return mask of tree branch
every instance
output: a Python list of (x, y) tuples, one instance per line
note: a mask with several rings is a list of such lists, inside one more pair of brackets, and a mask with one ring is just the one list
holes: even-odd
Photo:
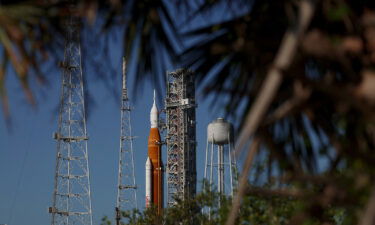
[(247, 187), (248, 175), (252, 165), (252, 163), (259, 148), (260, 143), (260, 139), (257, 137), (255, 137), (247, 154), (245, 163), (239, 180), (239, 186), (238, 191), (235, 196), (229, 215), (227, 222), (226, 220), (226, 225), (231, 225), (235, 224), (235, 219), (236, 221), (238, 211), (240, 207), (241, 203), (243, 197), (246, 192)]
[[(286, 70), (290, 65), (294, 57), (300, 40), (312, 18), (315, 8), (315, 1), (309, 0), (301, 0), (299, 7), (299, 20), (296, 29), (290, 28), (285, 34), (275, 60), (274, 64), (269, 71), (253, 106), (246, 117), (244, 129), (242, 129), (235, 147), (235, 151), (238, 155), (250, 138), (258, 128), (264, 116), (275, 96), (282, 81), (282, 71)], [(254, 140), (252, 147), (248, 152), (246, 161), (240, 180), (239, 188), (232, 205), (226, 225), (234, 225), (240, 207), (241, 201), (246, 189), (247, 178), (256, 150), (259, 146), (259, 140)]]
[(371, 197), (370, 198), (367, 204), (366, 208), (365, 213), (360, 221), (359, 225), (373, 225), (375, 222), (375, 186), (372, 189)]

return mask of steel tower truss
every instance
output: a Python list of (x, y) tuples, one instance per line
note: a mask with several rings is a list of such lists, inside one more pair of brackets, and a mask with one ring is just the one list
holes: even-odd
[(167, 73), (167, 91), (165, 107), (166, 107), (166, 117), (167, 135), (166, 139), (167, 151), (167, 176), (168, 194), (167, 198), (168, 206), (172, 206), (176, 204), (176, 199), (185, 199), (194, 196), (196, 193), (196, 126), (195, 109), (197, 106), (195, 102), (195, 83), (194, 74), (192, 71), (185, 69), (180, 69), (173, 72)]
[(48, 209), (52, 216), (52, 225), (92, 225), (92, 217), (91, 200), (87, 143), (88, 138), (87, 134), (82, 73), (81, 62), (81, 54), (79, 32), (80, 26), (80, 22), (78, 18), (71, 16), (66, 19), (65, 30), (66, 35), (65, 40), (64, 61), (60, 64), (62, 68), (62, 88), (60, 103), (58, 132), (53, 134), (57, 144), (56, 166), (55, 173), (55, 180), (53, 198), (53, 206)]
[(118, 179), (118, 189), (116, 209), (116, 224), (119, 225), (121, 218), (121, 211), (136, 209), (137, 207), (136, 187), (134, 171), (134, 161), (132, 141), (134, 137), (131, 134), (131, 120), (130, 116), (131, 110), (129, 101), (127, 93), (126, 78), (126, 63), (124, 58), (123, 60), (123, 67), (122, 86), (121, 109), (121, 124), (120, 145), (119, 156)]

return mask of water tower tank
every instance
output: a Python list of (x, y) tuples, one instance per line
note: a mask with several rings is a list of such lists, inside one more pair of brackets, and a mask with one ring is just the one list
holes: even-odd
[(208, 142), (211, 143), (219, 145), (229, 144), (229, 141), (233, 141), (232, 136), (233, 138), (233, 129), (231, 124), (222, 118), (218, 118), (210, 123), (208, 126), (207, 131)]

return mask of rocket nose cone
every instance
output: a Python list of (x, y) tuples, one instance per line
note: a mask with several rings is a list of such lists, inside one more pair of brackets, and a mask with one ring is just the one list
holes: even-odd
[(155, 96), (155, 89), (154, 91), (154, 99), (152, 107), (150, 113), (150, 119), (151, 127), (154, 128), (158, 127), (158, 110), (156, 105)]
[(146, 168), (151, 168), (151, 161), (149, 157), (147, 157), (146, 164)]

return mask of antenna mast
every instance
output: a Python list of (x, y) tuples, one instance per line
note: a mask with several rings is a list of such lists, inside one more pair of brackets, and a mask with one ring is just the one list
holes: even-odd
[(92, 216), (90, 187), (89, 170), (87, 143), (88, 138), (86, 127), (86, 120), (81, 62), (81, 55), (79, 31), (80, 29), (80, 19), (74, 15), (74, 4), (70, 4), (70, 14), (65, 21), (65, 39), (64, 60), (60, 65), (62, 69), (62, 80), (60, 104), (58, 132), (54, 133), (54, 138), (57, 142), (57, 147), (54, 192), (53, 193), (53, 206), (48, 209), (52, 216), (51, 225), (92, 225)]
[(134, 171), (134, 161), (132, 141), (134, 138), (131, 132), (131, 123), (130, 114), (131, 110), (129, 101), (127, 93), (126, 78), (126, 63), (125, 58), (123, 58), (122, 79), (122, 85), (121, 108), (121, 123), (120, 146), (119, 156), (118, 179), (118, 189), (116, 209), (116, 224), (120, 225), (121, 218), (121, 211), (136, 209), (137, 207), (136, 187)]

